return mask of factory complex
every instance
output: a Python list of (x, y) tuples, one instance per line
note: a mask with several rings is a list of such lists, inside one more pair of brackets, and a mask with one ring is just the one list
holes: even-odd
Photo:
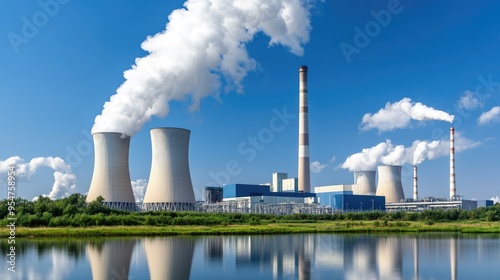
[(298, 174), (297, 178), (289, 178), (287, 173), (279, 172), (272, 173), (272, 183), (262, 184), (230, 184), (222, 186), (206, 186), (203, 191), (203, 202), (196, 202), (192, 184), (189, 166), (189, 145), (190, 131), (186, 129), (168, 127), (151, 129), (152, 159), (150, 174), (143, 203), (138, 205), (135, 200), (131, 184), (128, 161), (129, 153), (130, 137), (118, 132), (98, 132), (93, 134), (95, 154), (94, 171), (86, 202), (90, 202), (102, 195), (105, 205), (114, 209), (127, 210), (157, 211), (161, 210), (176, 211), (229, 212), (248, 213), (290, 214), (294, 213), (331, 214), (340, 212), (375, 211), (422, 211), (428, 209), (464, 209), (471, 210), (481, 206), (489, 206), (493, 204), (492, 200), (482, 201), (464, 200), (456, 194), (454, 148), (454, 128), (450, 128), (450, 199), (438, 199), (432, 198), (418, 199), (417, 169), (414, 165), (414, 179), (413, 198), (406, 198), (402, 188), (401, 177), (402, 165), (379, 165), (377, 171), (371, 170), (355, 171), (353, 184), (318, 186), (311, 188), (310, 176), (308, 109), (308, 68), (302, 65), (299, 69), (299, 121)]

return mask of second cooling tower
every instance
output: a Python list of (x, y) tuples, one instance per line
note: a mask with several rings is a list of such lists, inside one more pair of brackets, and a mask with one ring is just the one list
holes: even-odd
[(378, 166), (378, 183), (376, 193), (377, 196), (385, 196), (386, 203), (401, 202), (399, 201), (405, 198), (402, 186), (401, 178), (401, 174), (402, 166), (386, 165), (382, 166)]
[(152, 162), (150, 176), (143, 204), (143, 210), (149, 211), (162, 210), (178, 211), (193, 210), (195, 203), (195, 198), (190, 175), (188, 154), (190, 131), (185, 129), (177, 128), (155, 128), (150, 131), (151, 135), (152, 149)]
[(376, 173), (375, 171), (355, 171), (354, 174), (354, 183), (355, 185), (353, 189), (354, 194), (363, 195), (375, 195), (376, 191), (376, 185), (375, 181)]

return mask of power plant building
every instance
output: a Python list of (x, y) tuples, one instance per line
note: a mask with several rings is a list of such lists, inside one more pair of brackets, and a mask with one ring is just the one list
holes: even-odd
[(150, 131), (151, 135), (152, 149), (152, 161), (149, 181), (144, 198), (143, 206), (143, 210), (148, 211), (164, 210), (177, 211), (181, 211), (194, 210), (195, 202), (195, 198), (190, 173), (188, 155), (190, 131), (186, 129), (176, 128), (155, 128)]
[(85, 202), (89, 203), (95, 200), (101, 195), (104, 199), (104, 205), (115, 209), (136, 211), (136, 205), (130, 179), (129, 168), (129, 155), (130, 137), (126, 136), (121, 133), (109, 132), (101, 132), (93, 134), (95, 157), (93, 175), (88, 194)]
[(315, 187), (315, 192), (318, 198), (319, 204), (323, 206), (330, 206), (332, 209), (343, 212), (348, 211), (385, 211), (385, 197), (372, 195), (358, 195), (353, 193), (353, 187), (357, 185), (334, 185), (330, 186), (323, 186)]
[(287, 192), (270, 192), (270, 186), (245, 184), (230, 184), (224, 186), (223, 189), (224, 201), (246, 201), (250, 205), (254, 203), (259, 203), (274, 204), (295, 202), (298, 203), (307, 203), (314, 202), (317, 194), (311, 193)]

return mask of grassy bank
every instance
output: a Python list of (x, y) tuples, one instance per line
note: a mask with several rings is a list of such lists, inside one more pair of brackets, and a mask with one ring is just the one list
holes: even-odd
[[(222, 235), (255, 234), (276, 234), (299, 233), (365, 233), (388, 232), (450, 232), (473, 233), (500, 233), (500, 222), (447, 222), (430, 224), (423, 222), (389, 221), (385, 222), (375, 221), (327, 221), (325, 222), (303, 223), (298, 222), (292, 223), (270, 223), (258, 225), (231, 225), (197, 226), (190, 225), (180, 226), (103, 226), (80, 228), (65, 227), (63, 228), (48, 228), (44, 227), (32, 228), (21, 227), (16, 229), (16, 238), (23, 237), (31, 238), (38, 237), (86, 237), (109, 236), (138, 236), (142, 237), (149, 236), (192, 235)], [(4, 236), (8, 236), (9, 232), (8, 228), (1, 228), (0, 233)]]

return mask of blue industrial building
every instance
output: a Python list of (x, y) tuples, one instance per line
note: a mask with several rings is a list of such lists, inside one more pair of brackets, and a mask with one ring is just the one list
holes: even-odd
[(311, 198), (315, 198), (317, 194), (311, 193), (285, 192), (271, 192), (270, 186), (266, 185), (239, 184), (230, 184), (223, 187), (223, 196), (224, 200), (245, 197), (254, 197), (258, 196), (263, 197), (269, 197), (290, 198), (299, 199)]
[(319, 199), (320, 205), (325, 206), (329, 206), (336, 210), (345, 211), (385, 211), (385, 196), (361, 195), (355, 195), (350, 191), (342, 191), (340, 192), (332, 192), (318, 193), (316, 194)]
[(493, 206), (494, 204), (493, 200), (478, 200), (477, 203), (477, 208), (482, 207), (486, 207)]

